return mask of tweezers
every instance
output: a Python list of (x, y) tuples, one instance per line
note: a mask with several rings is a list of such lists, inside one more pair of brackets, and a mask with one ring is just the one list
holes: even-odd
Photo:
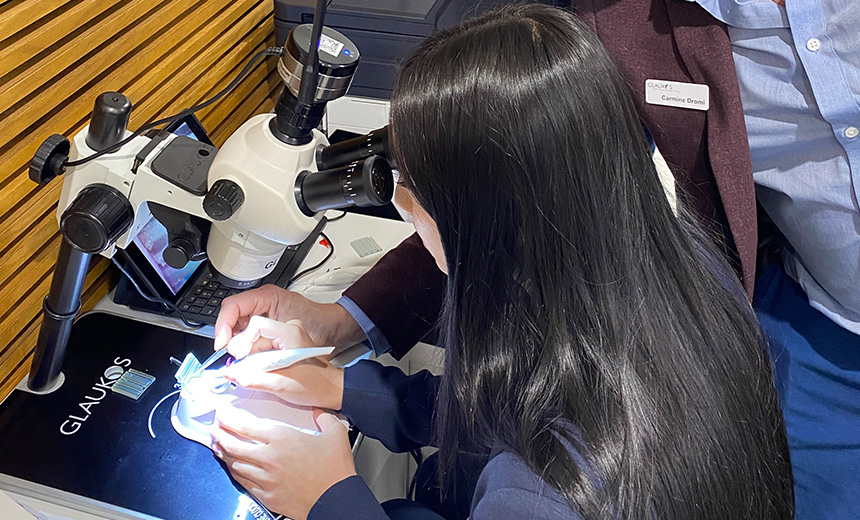
[(208, 358), (202, 363), (198, 371), (201, 372), (209, 367), (227, 353), (226, 347), (222, 347), (222, 348), (216, 351)]

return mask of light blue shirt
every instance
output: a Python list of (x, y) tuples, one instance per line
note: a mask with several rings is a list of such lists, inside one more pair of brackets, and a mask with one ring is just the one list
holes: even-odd
[(768, 0), (696, 0), (703, 8), (728, 25), (748, 135), (758, 200), (790, 243), (785, 255), (785, 268), (805, 289), (811, 305), (851, 332), (860, 334), (860, 169), (860, 33), (860, 0), (787, 0), (785, 9)]
[(367, 342), (376, 356), (379, 356), (390, 351), (391, 347), (387, 339), (382, 332), (370, 318), (365, 313), (359, 306), (346, 296), (342, 296), (336, 303), (343, 307), (356, 321), (367, 337)]

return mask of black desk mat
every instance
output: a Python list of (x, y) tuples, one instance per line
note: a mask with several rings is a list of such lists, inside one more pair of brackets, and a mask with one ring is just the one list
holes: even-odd
[[(80, 318), (74, 325), (64, 366), (65, 382), (61, 388), (49, 395), (36, 395), (16, 390), (0, 405), (0, 474), (12, 476), (130, 511), (168, 520), (196, 519), (263, 520), (273, 518), (247, 495), (208, 448), (179, 436), (169, 423), (170, 409), (178, 396), (168, 399), (157, 408), (152, 421), (154, 439), (147, 428), (150, 412), (160, 399), (174, 390), (176, 366), (168, 360), (172, 356), (181, 360), (190, 351), (202, 361), (212, 353), (212, 340), (103, 313), (93, 313)], [(111, 392), (107, 387), (128, 367), (155, 376), (156, 380), (137, 401)]]

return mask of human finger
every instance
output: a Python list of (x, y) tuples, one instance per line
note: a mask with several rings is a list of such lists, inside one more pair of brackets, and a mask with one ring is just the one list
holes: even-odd
[(277, 349), (284, 342), (282, 336), (287, 335), (286, 341), (289, 341), (289, 337), (295, 334), (290, 326), (272, 319), (258, 315), (254, 315), (249, 318), (246, 326), (243, 331), (233, 336), (226, 345), (228, 351), (235, 359), (240, 359), (254, 353)]
[(274, 294), (269, 286), (265, 286), (237, 294), (224, 299), (221, 303), (221, 307), (215, 325), (215, 335), (214, 348), (217, 350), (224, 347), (235, 333), (239, 331), (240, 320), (251, 316), (268, 314), (275, 302)]
[(331, 413), (319, 408), (314, 408), (313, 413), (314, 420), (320, 431), (323, 435), (335, 435), (348, 433), (348, 430), (341, 420)]
[(279, 374), (272, 372), (267, 372), (254, 367), (249, 368), (240, 363), (236, 363), (225, 368), (221, 369), (220, 375), (226, 379), (233, 382), (246, 389), (263, 391), (271, 393), (278, 393), (284, 390), (284, 375)]
[[(215, 423), (218, 427), (214, 432), (223, 431), (233, 438), (237, 437), (261, 444), (268, 444), (273, 439), (273, 429), (276, 423), (273, 421), (257, 417), (245, 411), (226, 407), (216, 408)], [(216, 440), (222, 443), (222, 447), (230, 449), (221, 442), (227, 437), (219, 434)], [(251, 442), (244, 443), (253, 446)]]
[(265, 486), (262, 485), (267, 481), (267, 472), (262, 468), (252, 463), (240, 459), (228, 458), (222, 459), (233, 477), (239, 476), (253, 482), (255, 486), (261, 489)]
[(273, 340), (275, 348), (299, 348), (316, 346), (313, 342), (302, 322), (298, 319), (293, 319), (283, 322), (261, 316), (252, 316), (249, 321), (246, 331), (251, 333), (252, 337), (256, 336), (258, 339), (265, 338)]
[(259, 332), (247, 329), (232, 336), (226, 344), (225, 347), (230, 355), (237, 359), (241, 359), (252, 353), (255, 344), (259, 339)]
[(219, 459), (226, 460), (241, 460), (257, 464), (263, 463), (263, 457), (258, 452), (261, 445), (249, 441), (236, 438), (230, 433), (224, 430), (213, 429), (210, 433), (212, 450)]
[(299, 319), (281, 322), (261, 316), (252, 316), (245, 330), (233, 336), (226, 345), (228, 352), (234, 357), (239, 359), (255, 353), (279, 349), (284, 350), (288, 349), (312, 347), (317, 346), (313, 341)]
[(231, 473), (234, 479), (247, 491), (252, 495), (258, 499), (265, 494), (261, 486), (257, 483), (240, 475), (234, 475)]

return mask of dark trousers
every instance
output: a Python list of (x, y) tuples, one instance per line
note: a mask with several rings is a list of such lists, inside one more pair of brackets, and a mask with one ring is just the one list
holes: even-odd
[(795, 485), (796, 520), (860, 520), (860, 336), (847, 331), (810, 306), (802, 288), (787, 275), (780, 265), (773, 264), (756, 281), (754, 307), (769, 342), (777, 384), (786, 424)]

